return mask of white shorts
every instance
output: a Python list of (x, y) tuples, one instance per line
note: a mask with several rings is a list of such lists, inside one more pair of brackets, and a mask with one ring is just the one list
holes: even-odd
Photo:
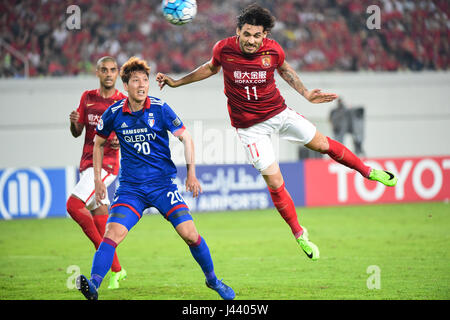
[[(74, 188), (72, 194), (79, 198), (86, 204), (86, 208), (91, 211), (96, 209), (100, 206), (95, 200), (95, 190), (94, 175), (94, 171), (92, 167), (86, 169), (80, 173), (80, 179)], [(101, 174), (102, 179), (106, 186), (107, 187), (115, 180), (116, 176), (102, 169)], [(107, 192), (106, 190), (106, 196), (102, 203), (108, 205), (110, 204)]]
[(278, 134), (280, 138), (294, 143), (307, 144), (312, 140), (316, 133), (316, 128), (311, 122), (295, 111), (287, 107), (285, 110), (273, 117), (267, 120), (247, 128), (238, 128), (237, 133), (246, 152), (247, 158), (259, 172), (263, 171), (276, 161), (275, 154), (271, 140), (272, 134)]

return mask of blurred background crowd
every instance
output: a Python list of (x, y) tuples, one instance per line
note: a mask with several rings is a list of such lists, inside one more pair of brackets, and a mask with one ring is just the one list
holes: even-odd
[[(28, 60), (28, 72), (30, 77), (91, 74), (96, 60), (103, 55), (115, 55), (120, 65), (132, 55), (144, 58), (151, 64), (153, 72), (164, 72), (177, 73), (189, 71), (210, 59), (212, 48), (216, 41), (235, 34), (236, 16), (243, 7), (255, 1), (239, 0), (198, 0), (198, 12), (195, 21), (184, 26), (174, 26), (165, 21), (161, 13), (161, 0), (67, 0), (35, 0), (31, 1), (9, 0), (0, 2), (0, 77), (22, 77), (25, 73), (24, 60)], [(349, 71), (448, 70), (450, 62), (450, 0), (259, 0), (258, 3), (270, 9), (278, 20), (270, 36), (279, 42), (285, 50), (287, 59), (298, 71)], [(71, 4), (77, 4), (81, 10), (81, 29), (69, 30), (65, 23), (70, 15), (66, 11)], [(381, 28), (370, 30), (365, 23), (371, 14), (365, 12), (370, 5), (377, 5), (381, 10)]]

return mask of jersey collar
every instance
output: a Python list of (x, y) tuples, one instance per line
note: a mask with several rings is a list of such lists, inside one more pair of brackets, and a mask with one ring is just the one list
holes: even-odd
[[(127, 113), (132, 114), (132, 112), (128, 104), (129, 100), (129, 98), (126, 98), (126, 99), (123, 106), (122, 111)], [(144, 110), (150, 108), (151, 102), (149, 97), (147, 97), (144, 103)]]
[[(114, 94), (110, 97), (105, 99), (109, 99), (118, 100), (120, 99), (119, 93), (120, 94), (119, 90), (117, 89), (116, 88)], [(96, 89), (96, 95), (100, 97), (103, 97), (100, 94), (100, 89)]]

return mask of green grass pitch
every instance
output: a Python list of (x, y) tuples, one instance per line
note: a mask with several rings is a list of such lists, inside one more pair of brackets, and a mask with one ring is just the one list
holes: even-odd
[[(261, 210), (192, 215), (198, 229), (209, 245), (214, 261), (216, 274), (234, 289), (239, 300), (362, 299), (367, 300), (396, 299), (450, 299), (450, 205), (445, 203), (422, 203), (316, 208), (299, 208), (299, 220), (309, 231), (311, 240), (319, 246), (322, 256), (317, 262), (310, 261), (297, 245), (288, 227), (275, 210)], [(0, 300), (19, 299), (70, 300), (84, 300), (83, 296), (73, 287), (76, 271), (89, 275), (94, 249), (77, 224), (70, 219), (57, 219), (0, 221)], [(107, 290), (108, 274), (99, 292), (99, 299), (198, 300), (217, 300), (220, 296), (204, 286), (204, 276), (185, 245), (168, 222), (158, 215), (144, 216), (117, 250), (122, 266), (128, 271), (128, 279), (122, 282), (119, 290)], [(369, 290), (367, 282), (377, 276), (379, 287)], [(367, 273), (375, 268), (379, 274)]]

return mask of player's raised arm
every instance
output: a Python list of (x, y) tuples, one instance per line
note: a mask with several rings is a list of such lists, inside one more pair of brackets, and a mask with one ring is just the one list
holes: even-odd
[(95, 183), (95, 198), (97, 203), (101, 203), (101, 199), (102, 201), (105, 197), (106, 193), (106, 187), (101, 177), (101, 173), (103, 160), (103, 152), (104, 154), (103, 148), (107, 140), (97, 134), (94, 139), (93, 156), (94, 181)]
[(157, 82), (161, 90), (166, 84), (170, 87), (176, 88), (177, 87), (202, 80), (203, 80), (219, 72), (221, 67), (219, 66), (215, 66), (210, 60), (185, 76), (177, 80), (175, 80), (167, 75), (162, 73), (158, 73), (156, 77)]
[(202, 191), (202, 189), (199, 181), (197, 180), (195, 170), (195, 153), (193, 140), (190, 134), (187, 130), (184, 130), (182, 134), (177, 137), (183, 143), (184, 147), (184, 152), (186, 163), (187, 169), (186, 190), (192, 192), (194, 198), (198, 196)]
[(336, 99), (339, 95), (332, 93), (324, 93), (319, 89), (314, 89), (310, 91), (305, 87), (295, 71), (286, 61), (277, 69), (281, 77), (293, 88), (299, 93), (312, 103), (321, 103), (330, 102)]

